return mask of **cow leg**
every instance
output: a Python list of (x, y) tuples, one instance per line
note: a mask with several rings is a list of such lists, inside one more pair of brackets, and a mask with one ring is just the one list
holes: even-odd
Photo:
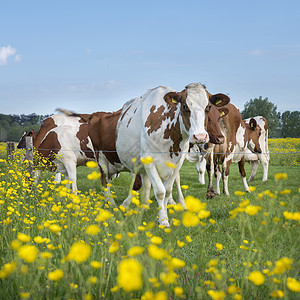
[(225, 160), (222, 166), (222, 172), (223, 188), (223, 193), (227, 195), (228, 196), (230, 196), (228, 188), (228, 181), (229, 173), (230, 169), (231, 159), (227, 161)]
[(143, 195), (145, 204), (149, 207), (150, 205), (151, 204), (147, 201), (150, 199), (151, 183), (148, 176), (145, 173), (142, 177), (141, 175), (143, 190)]
[[(184, 198), (181, 187), (180, 178), (180, 174), (178, 171), (175, 177), (175, 185), (177, 190), (178, 200), (178, 201), (185, 210), (186, 208), (186, 206)], [(173, 182), (171, 186), (166, 186), (167, 191), (170, 190), (169, 193), (168, 200), (168, 204), (176, 204), (172, 197), (172, 190)]]
[(64, 165), (67, 172), (67, 175), (69, 179), (72, 183), (72, 190), (74, 194), (77, 194), (78, 189), (77, 188), (77, 174), (76, 165), (76, 161), (70, 161), (64, 164)]
[[(140, 190), (142, 185), (141, 176), (142, 175), (138, 174), (133, 178), (135, 178), (132, 190), (137, 191), (139, 191)], [(128, 197), (123, 201), (122, 206), (126, 208), (129, 206), (133, 197), (132, 193), (129, 193)]]
[(249, 182), (254, 180), (254, 178), (256, 174), (259, 164), (259, 161), (255, 160), (257, 161), (251, 161), (251, 172), (250, 176), (248, 180)]
[(269, 159), (268, 154), (260, 154), (258, 155), (263, 168), (263, 177), (262, 181), (267, 181), (268, 177), (268, 173)]
[(219, 165), (215, 164), (215, 169), (214, 167), (215, 172), (215, 176), (216, 184), (215, 191), (214, 191), (216, 195), (220, 195), (220, 181), (222, 176)]
[(60, 172), (56, 172), (55, 175), (55, 181), (58, 185), (61, 181), (61, 173)]
[(205, 184), (205, 174), (206, 164), (206, 160), (207, 159), (203, 158), (202, 159), (199, 163), (199, 169), (197, 169), (199, 176), (199, 183), (203, 185)]
[(249, 186), (248, 186), (246, 178), (246, 174), (244, 166), (245, 160), (244, 155), (241, 160), (238, 162), (240, 175), (242, 179), (244, 187), (244, 189), (246, 192), (250, 192)]
[(213, 198), (215, 195), (213, 185), (213, 157), (211, 154), (207, 164), (206, 163), (206, 167), (208, 175), (208, 187), (206, 197), (208, 199)]
[(168, 220), (167, 211), (166, 204), (167, 206), (165, 194), (166, 196), (166, 190), (164, 184), (163, 184), (156, 168), (154, 164), (150, 162), (150, 164), (145, 165), (145, 169), (151, 183), (153, 187), (155, 196), (156, 199), (159, 207), (159, 224), (164, 225), (162, 226), (170, 227)]
[(36, 169), (34, 172), (34, 177), (35, 181), (34, 182), (36, 186), (37, 184), (39, 176), (40, 178), (41, 171)]

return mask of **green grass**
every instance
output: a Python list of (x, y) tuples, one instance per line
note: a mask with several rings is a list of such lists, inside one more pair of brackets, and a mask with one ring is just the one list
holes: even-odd
[[(223, 291), (228, 299), (240, 294), (246, 299), (269, 299), (274, 291), (283, 290), (284, 299), (297, 299), (298, 293), (294, 293), (287, 288), (286, 284), (288, 276), (300, 280), (300, 239), (299, 222), (285, 219), (283, 215), (283, 211), (300, 212), (299, 182), (300, 168), (293, 165), (270, 165), (268, 182), (262, 182), (262, 169), (260, 165), (255, 178), (251, 185), (257, 189), (253, 192), (238, 197), (234, 192), (243, 190), (242, 181), (238, 172), (238, 164), (232, 164), (229, 179), (229, 197), (222, 194), (212, 199), (206, 199), (206, 186), (200, 185), (194, 163), (185, 162), (181, 171), (181, 184), (190, 186), (183, 194), (194, 196), (207, 204), (206, 210), (210, 212), (210, 217), (203, 219), (197, 227), (175, 226), (173, 219), (181, 221), (185, 212), (169, 209), (169, 215), (172, 231), (169, 233), (157, 226), (157, 204), (152, 192), (150, 197), (153, 201), (149, 210), (138, 208), (132, 203), (126, 215), (107, 207), (98, 197), (104, 193), (99, 180), (93, 181), (86, 179), (91, 170), (86, 167), (78, 167), (78, 187), (82, 195), (75, 197), (66, 190), (64, 185), (54, 186), (49, 180), (53, 175), (49, 172), (44, 172), (37, 186), (28, 186), (21, 168), (21, 162), (0, 162), (0, 224), (1, 228), (0, 259), (0, 268), (10, 262), (17, 262), (16, 270), (0, 281), (1, 299), (20, 299), (19, 292), (30, 292), (30, 299), (86, 299), (90, 296), (94, 299), (141, 299), (147, 290), (155, 293), (166, 291), (169, 297), (164, 299), (181, 299), (174, 292), (174, 287), (182, 287), (184, 296), (188, 299), (209, 299), (208, 290)], [(127, 293), (120, 289), (112, 293), (111, 288), (117, 285), (118, 266), (132, 246), (140, 246), (145, 248), (144, 253), (138, 256), (137, 260), (143, 267), (143, 285), (140, 290)], [(168, 259), (155, 260), (146, 252), (152, 235), (163, 237), (163, 243), (159, 247), (166, 250), (170, 255), (185, 261), (186, 267), (175, 270), (179, 277), (171, 284), (163, 284), (162, 275), (171, 272), (167, 263)], [(11, 242), (16, 239), (18, 231), (24, 233), (31, 237), (30, 245), (35, 245), (40, 252), (49, 251), (54, 256), (46, 261), (40, 257), (33, 263), (24, 262), (10, 246)], [(291, 268), (286, 270), (281, 274), (268, 275), (263, 285), (257, 286), (247, 279), (250, 272), (255, 271), (274, 270), (275, 262), (284, 257), (292, 259)], [(116, 195), (115, 201), (119, 206), (128, 195), (133, 180), (129, 173), (123, 173), (117, 178), (113, 179), (111, 189)], [(75, 261), (65, 262), (64, 259), (70, 250), (71, 245), (81, 240), (90, 245), (92, 251), (88, 260), (79, 264)], [(230, 212), (236, 209), (244, 200), (249, 200), (251, 205), (260, 206), (261, 210), (252, 216), (242, 212), (230, 220)], [(107, 209), (115, 215), (107, 221), (107, 226), (102, 222), (94, 222), (100, 208)], [(65, 276), (57, 283), (47, 279), (48, 273), (56, 269), (62, 269)], [(99, 226), (100, 232), (95, 236), (86, 235), (86, 228), (92, 224)], [(61, 234), (52, 233), (46, 223), (51, 221), (62, 227)], [(50, 239), (49, 244), (35, 244), (33, 240), (37, 235)], [(89, 264), (93, 260), (101, 261), (103, 267), (94, 271)], [(208, 262), (213, 259), (219, 260), (213, 273), (209, 272)], [(287, 173), (287, 180), (276, 181), (274, 177), (275, 173)], [(233, 283), (241, 290), (232, 295), (226, 290)], [(112, 243), (117, 241), (121, 246), (114, 254), (109, 252)], [(92, 286), (87, 279), (93, 275), (99, 280)], [(155, 277), (160, 285), (156, 287), (148, 281)], [(147, 227), (154, 220), (155, 227), (144, 230), (140, 226)], [(223, 250), (217, 250), (216, 243), (223, 244)], [(250, 175), (250, 166), (246, 164), (246, 174)], [(185, 242), (183, 249), (178, 246), (178, 241)], [(187, 234), (192, 238), (192, 242), (185, 241)], [(134, 237), (128, 237), (127, 232), (136, 233)], [(115, 234), (122, 234), (121, 240), (116, 239)], [(174, 188), (173, 196), (176, 201), (177, 196)], [(286, 194), (280, 194), (284, 190), (291, 190)], [(272, 193), (261, 195), (268, 190)], [(29, 270), (24, 273), (24, 265)], [(77, 289), (69, 285), (77, 284)], [(54, 248), (48, 249), (50, 243)], [(45, 190), (50, 194), (45, 196)], [(275, 277), (279, 283), (274, 282)]]

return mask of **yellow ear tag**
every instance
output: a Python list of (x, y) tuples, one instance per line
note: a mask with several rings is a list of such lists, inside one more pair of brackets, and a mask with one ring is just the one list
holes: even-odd
[(223, 110), (220, 114), (221, 117), (225, 115), (225, 112)]
[(220, 100), (216, 102), (216, 105), (220, 104), (222, 101), (223, 100)]
[(251, 123), (250, 125), (251, 129), (253, 127), (253, 123)]
[(177, 104), (177, 101), (173, 98), (171, 99), (172, 103)]

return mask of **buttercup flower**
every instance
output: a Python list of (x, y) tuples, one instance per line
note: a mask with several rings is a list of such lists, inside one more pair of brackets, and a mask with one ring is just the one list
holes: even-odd
[(62, 270), (58, 269), (57, 270), (50, 272), (49, 271), (48, 278), (49, 280), (54, 281), (59, 281), (64, 276), (64, 272)]
[(247, 278), (249, 280), (254, 283), (254, 284), (259, 286), (260, 285), (264, 284), (265, 280), (265, 276), (259, 271), (255, 271), (251, 272)]
[(300, 282), (298, 281), (294, 278), (288, 277), (287, 280), (287, 286), (291, 291), (296, 292), (300, 292)]
[(33, 263), (36, 259), (38, 254), (38, 250), (35, 246), (31, 245), (23, 245), (25, 246), (21, 246), (18, 250), (18, 256), (22, 259), (28, 263)]
[(121, 261), (118, 268), (118, 274), (117, 278), (118, 284), (125, 292), (130, 292), (132, 291), (141, 289), (143, 284), (142, 277), (142, 266), (137, 260), (133, 259), (127, 259), (122, 261)]
[(66, 261), (71, 260), (73, 260), (79, 263), (81, 263), (85, 261), (89, 258), (91, 253), (91, 249), (90, 245), (89, 245), (84, 242), (77, 242), (71, 246), (71, 248), (68, 254), (65, 258)]

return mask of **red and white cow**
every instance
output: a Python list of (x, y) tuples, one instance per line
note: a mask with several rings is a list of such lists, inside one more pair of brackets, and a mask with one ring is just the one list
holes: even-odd
[[(205, 128), (206, 115), (209, 109), (209, 103), (216, 104), (223, 101), (229, 102), (229, 98), (225, 95), (221, 94), (213, 95), (209, 97), (204, 86), (197, 83), (195, 84), (189, 84), (182, 92), (177, 92), (168, 87), (158, 87), (150, 90), (140, 97), (132, 99), (124, 105), (116, 129), (116, 145), (117, 153), (122, 164), (127, 169), (132, 172), (141, 174), (143, 187), (148, 190), (152, 184), (159, 207), (159, 223), (165, 226), (169, 226), (167, 211), (167, 202), (172, 192), (173, 183), (181, 167), (185, 157), (184, 153), (188, 151), (189, 146), (189, 142), (194, 143), (203, 144), (209, 142), (209, 136)], [(176, 165), (175, 169), (166, 167), (167, 160)], [(140, 161), (149, 156), (152, 157), (144, 164)]]
[[(25, 132), (20, 141), (17, 147), (20, 148), (25, 148), (25, 137), (29, 135), (33, 135), (33, 145), (37, 153), (38, 160), (42, 162), (44, 158), (48, 162), (45, 167), (56, 172), (55, 181), (59, 183), (61, 180), (61, 173), (65, 174), (72, 182), (72, 189), (75, 193), (77, 189), (76, 167), (80, 165), (85, 165), (88, 160), (95, 160), (94, 150), (90, 139), (88, 135), (88, 124), (83, 122), (80, 117), (70, 117), (63, 114), (57, 114), (43, 120), (42, 124), (38, 132)], [(38, 178), (40, 173), (40, 169), (36, 169), (35, 178)], [(85, 115), (87, 118), (89, 115)]]
[[(244, 157), (247, 147), (251, 152), (261, 153), (259, 142), (259, 138), (261, 129), (253, 117), (249, 123), (244, 122), (241, 117), (239, 110), (233, 105), (230, 103), (225, 106), (229, 109), (229, 114), (220, 120), (220, 126), (225, 139), (224, 143), (220, 145), (214, 145), (212, 154), (209, 157), (209, 161), (207, 164), (207, 169), (209, 176), (209, 181), (207, 193), (207, 198), (211, 198), (216, 194), (220, 194), (220, 187), (219, 183), (222, 176), (224, 194), (229, 195), (228, 184), (228, 179), (231, 162), (238, 162), (240, 175), (241, 175), (245, 191), (250, 192), (249, 187), (247, 183), (245, 170), (244, 169)], [(216, 187), (214, 192), (213, 188), (212, 178), (213, 170), (213, 164), (215, 169), (216, 179)], [(222, 165), (222, 174), (219, 168), (219, 165)]]
[[(262, 153), (258, 154), (252, 153), (248, 148), (245, 154), (245, 161), (246, 161), (250, 162), (251, 166), (251, 172), (250, 176), (248, 180), (250, 181), (254, 180), (254, 178), (258, 168), (259, 162), (261, 162), (263, 169), (263, 176), (262, 181), (266, 181), (268, 178), (268, 169), (270, 157), (268, 147), (268, 124), (267, 119), (261, 116), (256, 116), (258, 117), (253, 117), (259, 125), (261, 128), (261, 134), (259, 138), (259, 142)], [(248, 125), (251, 119), (252, 118), (247, 118), (249, 119), (244, 120)]]

